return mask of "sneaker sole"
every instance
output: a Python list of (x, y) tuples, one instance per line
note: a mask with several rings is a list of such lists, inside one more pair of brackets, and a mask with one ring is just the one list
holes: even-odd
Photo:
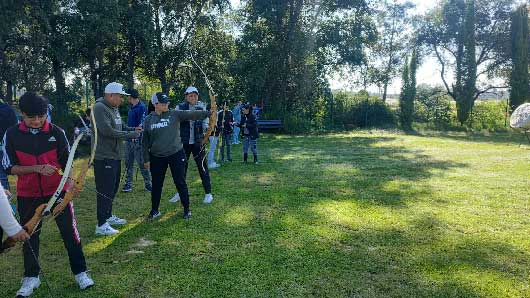
[(35, 291), (32, 291), (36, 289), (40, 286), (41, 282), (39, 281), (38, 283), (31, 292), (30, 294), (26, 295), (22, 295), (17, 293), (16, 296), (18, 298), (25, 298), (30, 297), (33, 293)]
[(92, 283), (92, 284), (87, 286), (84, 288), (79, 288), (83, 291), (86, 290), (94, 286), (94, 283)]

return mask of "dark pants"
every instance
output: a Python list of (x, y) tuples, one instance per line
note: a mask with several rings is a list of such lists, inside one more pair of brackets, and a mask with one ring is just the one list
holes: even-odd
[(224, 150), (226, 146), (226, 151), (227, 159), (230, 160), (231, 160), (231, 148), (232, 134), (223, 134), (222, 139), (220, 150), (221, 152), (221, 161), (224, 161)]
[(121, 168), (121, 161), (119, 160), (103, 159), (105, 160), (94, 160), (94, 172), (97, 195), (97, 214), (98, 226), (105, 224), (108, 218), (112, 216), (113, 201), (119, 187)]
[[(63, 211), (55, 219), (56, 224), (59, 229), (65, 247), (68, 253), (71, 271), (76, 275), (87, 270), (85, 259), (77, 226), (72, 202), (70, 202)], [(24, 272), (24, 277), (38, 277), (40, 270), (38, 261), (39, 255), (39, 238), (42, 221), (36, 228), (36, 232), (31, 236), (30, 240), (23, 244)], [(36, 198), (18, 197), (18, 211), (20, 215), (21, 225), (26, 224), (33, 216), (37, 207), (41, 204), (46, 203), (51, 196)]]
[(185, 175), (186, 157), (184, 151), (180, 150), (179, 152), (167, 157), (156, 157), (150, 154), (150, 169), (152, 180), (152, 190), (151, 194), (152, 208), (152, 212), (158, 211), (161, 198), (161, 194), (168, 165), (172, 174), (174, 184), (180, 196), (182, 205), (186, 214), (189, 210), (189, 197), (187, 185), (185, 179)]
[(200, 144), (185, 144), (183, 145), (186, 156), (185, 177), (186, 177), (188, 167), (188, 163), (190, 155), (190, 153), (193, 157), (197, 166), (200, 177), (206, 194), (211, 193), (211, 186), (207, 163), (205, 156), (205, 151), (201, 149)]

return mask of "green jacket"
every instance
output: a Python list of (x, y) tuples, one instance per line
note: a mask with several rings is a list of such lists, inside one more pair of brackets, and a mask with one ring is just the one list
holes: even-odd
[(183, 149), (180, 134), (180, 122), (191, 120), (200, 120), (208, 117), (209, 113), (208, 111), (190, 111), (170, 110), (159, 115), (153, 111), (144, 119), (144, 130), (142, 144), (143, 142), (144, 162), (150, 162), (150, 154), (157, 157), (166, 157), (174, 154)]
[[(134, 129), (123, 124), (118, 108), (113, 107), (103, 98), (99, 98), (94, 105), (93, 111), (96, 123), (97, 133), (97, 141), (95, 155), (96, 160), (110, 159), (117, 160), (121, 160), (122, 154), (122, 140), (130, 138), (138, 138), (141, 134)], [(94, 138), (92, 138), (92, 149), (94, 145)], [(94, 125), (92, 125), (92, 130), (94, 130)]]

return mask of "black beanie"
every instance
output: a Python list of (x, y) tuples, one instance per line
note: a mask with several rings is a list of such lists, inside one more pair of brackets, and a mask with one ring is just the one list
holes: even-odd
[(20, 111), (24, 113), (28, 116), (38, 116), (47, 114), (48, 108), (48, 100), (44, 97), (36, 94), (32, 92), (27, 92), (19, 99), (19, 105)]

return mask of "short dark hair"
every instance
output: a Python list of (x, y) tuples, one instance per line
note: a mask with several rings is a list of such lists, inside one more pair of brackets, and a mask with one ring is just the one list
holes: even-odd
[(28, 116), (36, 116), (43, 115), (47, 114), (48, 108), (48, 99), (33, 92), (27, 92), (20, 98), (19, 103), (19, 110)]

